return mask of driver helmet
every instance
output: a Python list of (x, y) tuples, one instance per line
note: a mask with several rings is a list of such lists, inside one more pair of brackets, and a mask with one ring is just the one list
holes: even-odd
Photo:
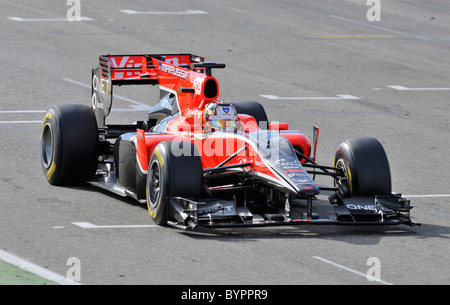
[(233, 105), (227, 102), (218, 100), (213, 102), (206, 105), (203, 115), (203, 125), (205, 131), (216, 131), (220, 130), (225, 131), (232, 129), (233, 131), (236, 127), (237, 113)]

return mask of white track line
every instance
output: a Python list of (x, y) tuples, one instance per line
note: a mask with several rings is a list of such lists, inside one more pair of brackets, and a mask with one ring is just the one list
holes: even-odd
[[(126, 101), (136, 105), (137, 106), (131, 106), (135, 108), (132, 110), (148, 110), (152, 107), (150, 106), (131, 99), (118, 95), (114, 95), (114, 98), (117, 99)], [(63, 80), (86, 88), (91, 88), (91, 86), (86, 84), (75, 81), (67, 78), (63, 78)]]
[(446, 197), (450, 197), (450, 194), (428, 194), (424, 195), (402, 195), (403, 197), (408, 198), (437, 198)]
[(398, 31), (383, 27), (358, 21), (330, 14), (329, 13), (329, 17), (330, 17), (344, 21), (354, 23), (360, 25), (377, 29), (383, 31), (392, 33), (403, 36), (409, 36), (409, 35), (403, 32)]
[(160, 226), (154, 225), (104, 225), (100, 226), (92, 224), (88, 222), (72, 222), (72, 224), (73, 224), (84, 229), (100, 229), (119, 228), (156, 228)]
[(370, 279), (376, 282), (381, 283), (385, 285), (392, 285), (394, 284), (378, 279), (377, 279), (361, 272), (355, 270), (347, 267), (328, 260), (318, 256), (313, 256), (313, 258), (321, 261), (334, 266), (340, 269), (351, 272), (352, 273), (363, 277), (367, 279)]
[(281, 97), (274, 95), (259, 95), (262, 97), (273, 100), (360, 100), (360, 98), (352, 95), (338, 95), (334, 97)]
[(61, 285), (80, 285), (80, 283), (68, 280), (67, 278), (60, 275), (49, 270), (27, 261), (23, 259), (6, 252), (0, 249), (0, 259), (4, 261), (25, 271), (27, 271), (47, 280), (54, 282)]
[(0, 110), (0, 114), (18, 114), (35, 113), (46, 113), (46, 111), (44, 110)]
[[(71, 22), (69, 19), (65, 18), (37, 18), (27, 19), (19, 17), (7, 17), (7, 19), (18, 22)], [(78, 21), (94, 21), (94, 19), (87, 17), (80, 17), (80, 20)]]
[(208, 14), (207, 12), (200, 10), (196, 10), (176, 11), (138, 11), (127, 9), (123, 9), (125, 10), (121, 10), (121, 12), (126, 14), (133, 15), (193, 15), (204, 14)]
[(38, 124), (36, 123), (42, 124), (43, 121), (41, 120), (39, 121), (0, 121), (0, 124)]
[(450, 88), (410, 88), (402, 86), (394, 85), (389, 85), (391, 86), (387, 86), (387, 87), (400, 91), (450, 91)]
[[(145, 111), (150, 110), (151, 106), (139, 102), (119, 95), (114, 95), (114, 99), (122, 100), (131, 103), (131, 108), (127, 109), (120, 108), (116, 109), (112, 109), (112, 112), (124, 112), (141, 111)], [(0, 110), (0, 114), (29, 114), (46, 113), (46, 110)], [(42, 124), (42, 120), (32, 120), (28, 121), (22, 120), (18, 121), (0, 121), (0, 124)], [(67, 78), (63, 78), (63, 80), (86, 88), (91, 88), (91, 86), (86, 84), (75, 81)]]

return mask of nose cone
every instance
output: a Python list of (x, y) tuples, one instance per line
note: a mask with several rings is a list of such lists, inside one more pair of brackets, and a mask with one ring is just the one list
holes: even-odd
[(268, 166), (277, 173), (277, 175), (280, 180), (280, 186), (289, 192), (296, 193), (300, 195), (317, 195), (320, 191), (311, 178), (298, 159), (290, 142), (285, 138), (280, 136), (278, 132), (266, 131), (261, 131), (249, 135), (251, 140), (252, 140), (257, 144), (259, 156), (267, 161)]
[(283, 162), (283, 160), (280, 160), (277, 165), (278, 171), (285, 180), (295, 189), (298, 194), (303, 195), (316, 195), (320, 192), (318, 188), (313, 181), (307, 172), (298, 160), (287, 162)]

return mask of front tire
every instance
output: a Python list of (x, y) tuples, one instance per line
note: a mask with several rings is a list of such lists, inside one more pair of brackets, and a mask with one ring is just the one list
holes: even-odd
[(44, 174), (48, 182), (52, 185), (68, 185), (78, 183), (94, 175), (97, 167), (98, 131), (95, 116), (91, 108), (85, 105), (71, 104), (53, 106), (49, 109), (44, 118), (42, 126), (41, 141), (41, 161)]
[(335, 185), (339, 187), (339, 191), (342, 197), (361, 196), (370, 196), (391, 194), (391, 177), (390, 168), (387, 156), (384, 149), (379, 141), (374, 138), (353, 138), (344, 142), (339, 145), (335, 154), (334, 166), (341, 169), (346, 176), (335, 180)]
[[(150, 159), (147, 176), (146, 193), (148, 211), (156, 225), (166, 225), (169, 217), (168, 202), (168, 198), (173, 197), (183, 197), (192, 199), (196, 199), (201, 195), (202, 189), (203, 169), (201, 159), (195, 145), (189, 142), (167, 141), (158, 144), (155, 148)], [(181, 151), (189, 153), (180, 155), (174, 153), (176, 147), (179, 144), (188, 146), (188, 149), (184, 148)]]

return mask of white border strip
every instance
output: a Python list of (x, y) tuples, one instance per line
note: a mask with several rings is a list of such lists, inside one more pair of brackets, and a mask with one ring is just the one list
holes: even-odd
[(23, 259), (8, 253), (0, 249), (0, 259), (6, 262), (23, 270), (34, 274), (45, 279), (56, 283), (62, 285), (80, 285), (80, 283), (73, 281), (71, 281), (65, 277), (27, 261)]
[(385, 285), (393, 285), (393, 284), (373, 277), (368, 275), (352, 269), (347, 267), (317, 256), (313, 256), (313, 258), (321, 261), (334, 266), (340, 269), (351, 272), (352, 273), (363, 277), (367, 279), (371, 279), (376, 282), (381, 283)]

